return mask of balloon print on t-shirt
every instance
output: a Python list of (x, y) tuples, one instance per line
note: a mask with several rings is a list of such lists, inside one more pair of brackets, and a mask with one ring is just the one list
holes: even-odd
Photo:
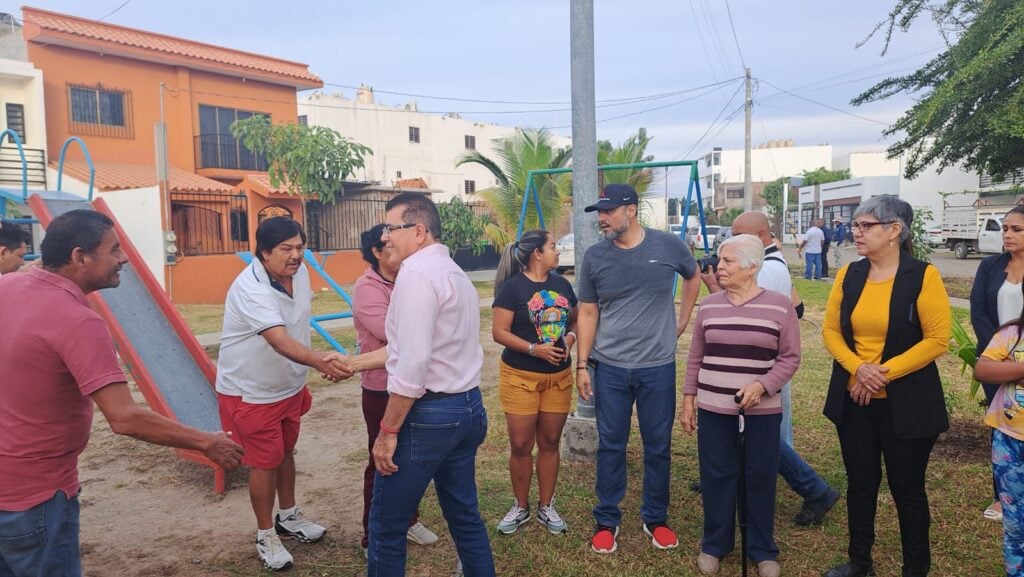
[(537, 333), (538, 341), (542, 343), (558, 341), (563, 335), (569, 322), (571, 307), (567, 298), (558, 292), (544, 289), (537, 292), (530, 298), (527, 304), (529, 313)]

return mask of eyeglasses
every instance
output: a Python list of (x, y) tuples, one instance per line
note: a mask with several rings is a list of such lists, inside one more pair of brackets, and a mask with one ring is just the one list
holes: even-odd
[(869, 222), (859, 221), (855, 221), (850, 224), (850, 226), (853, 231), (859, 231), (866, 232), (876, 225), (886, 225), (891, 224), (895, 221), (881, 221)]
[(382, 233), (382, 237), (387, 237), (391, 235), (394, 231), (408, 228), (415, 227), (417, 223), (405, 223), (399, 225), (389, 224), (385, 224)]

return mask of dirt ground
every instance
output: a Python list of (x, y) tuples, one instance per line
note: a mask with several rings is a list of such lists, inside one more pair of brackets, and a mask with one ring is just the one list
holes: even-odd
[[(102, 415), (97, 411), (90, 443), (80, 459), (83, 572), (89, 577), (130, 576), (168, 576), (193, 577), (236, 574), (232, 568), (246, 574), (261, 566), (255, 556), (255, 524), (246, 487), (247, 473), (243, 470), (228, 474), (228, 489), (221, 497), (214, 494), (212, 469), (179, 458), (172, 449), (158, 447), (113, 434)], [(328, 527), (327, 545), (355, 549), (361, 536), (362, 475), (366, 454), (366, 438), (361, 410), (358, 377), (339, 384), (313, 387), (314, 408), (305, 416), (296, 451), (298, 500), (309, 517)], [(480, 331), (485, 357), (482, 381), (486, 387), (496, 383), (499, 348), (491, 339), (489, 322)], [(324, 546), (322, 545), (288, 545), (299, 560), (305, 548)]]

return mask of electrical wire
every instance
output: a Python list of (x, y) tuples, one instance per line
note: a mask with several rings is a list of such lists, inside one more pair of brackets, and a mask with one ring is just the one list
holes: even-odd
[(789, 95), (807, 102), (833, 110), (842, 114), (884, 126), (889, 126), (889, 123), (880, 121), (846, 111), (828, 104), (817, 101), (794, 93), (771, 83), (766, 80), (759, 79), (760, 82), (763, 82), (767, 85)]
[(96, 21), (103, 21), (116, 13), (129, 4), (133, 0), (125, 0), (124, 2), (102, 17)]
[(733, 37), (736, 47), (738, 53), (742, 64), (746, 68), (745, 60), (740, 46), (734, 25), (730, 7), (728, 0), (725, 0), (725, 5), (727, 10), (728, 18)]

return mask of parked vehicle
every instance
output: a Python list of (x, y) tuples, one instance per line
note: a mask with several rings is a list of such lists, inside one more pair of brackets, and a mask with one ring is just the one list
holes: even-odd
[(945, 246), (952, 250), (956, 258), (965, 259), (971, 252), (996, 254), (1002, 252), (1002, 216), (1006, 213), (1005, 209), (965, 207), (946, 207), (943, 212), (941, 231), (941, 237)]
[(569, 233), (559, 239), (556, 243), (556, 248), (559, 252), (559, 263), (557, 268), (557, 272), (561, 273), (574, 268), (575, 263), (574, 252), (574, 233)]
[(706, 225), (705, 230), (707, 237), (707, 241), (706, 245), (699, 226), (694, 226), (687, 229), (687, 242), (692, 252), (696, 249), (704, 250), (707, 245), (709, 250), (715, 246), (715, 238), (721, 227), (714, 225)]
[(931, 227), (926, 230), (928, 244), (933, 248), (941, 246), (945, 244), (941, 227)]

